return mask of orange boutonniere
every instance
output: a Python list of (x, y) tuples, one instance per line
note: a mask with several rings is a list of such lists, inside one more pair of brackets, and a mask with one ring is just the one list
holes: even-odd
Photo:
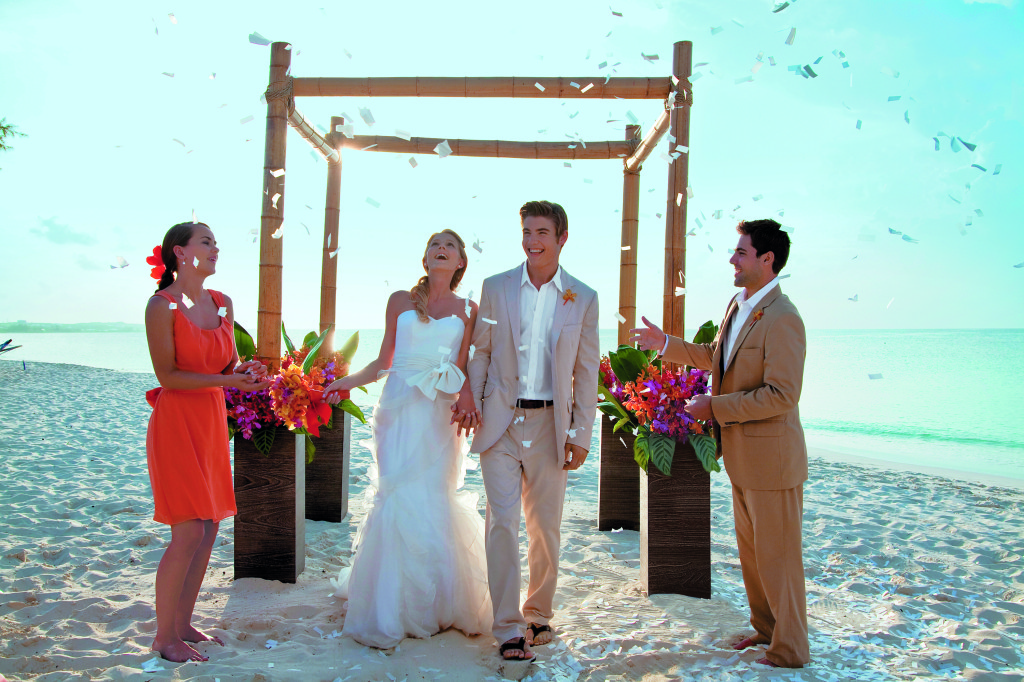
[(764, 313), (763, 309), (760, 309), (754, 313), (752, 319), (751, 326), (761, 319)]
[(576, 298), (576, 293), (570, 289), (566, 289), (562, 297), (563, 301), (563, 305), (571, 301), (575, 302)]

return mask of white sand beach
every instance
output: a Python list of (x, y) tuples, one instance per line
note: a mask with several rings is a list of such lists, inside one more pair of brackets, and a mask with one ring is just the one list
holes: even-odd
[[(733, 531), (729, 483), (725, 473), (712, 477), (712, 600), (664, 595), (646, 598), (639, 583), (638, 533), (596, 531), (597, 453), (571, 479), (564, 522), (555, 644), (537, 648), (538, 662), (501, 667), (493, 639), (448, 631), (426, 640), (407, 639), (392, 651), (380, 653), (339, 635), (345, 617), (329, 581), (350, 560), (351, 538), (365, 511), (366, 449), (353, 447), (351, 515), (341, 524), (306, 522), (306, 570), (295, 585), (251, 579), (232, 581), (232, 522), (224, 522), (197, 608), (197, 626), (220, 635), (227, 646), (199, 645), (209, 662), (176, 664), (156, 659), (149, 647), (155, 627), (153, 579), (169, 531), (154, 522), (143, 447), (149, 410), (143, 393), (156, 384), (153, 376), (58, 364), (0, 362), (0, 520), (0, 674), (10, 680), (367, 680), (498, 680), (503, 675), (534, 680), (890, 680), (919, 679), (1024, 680), (1024, 490), (848, 461), (836, 453), (813, 452), (805, 499), (804, 542), (812, 663), (802, 670), (773, 670), (754, 664), (762, 650), (733, 651), (728, 646), (750, 632)], [(482, 493), (479, 471), (468, 476), (467, 487)]]

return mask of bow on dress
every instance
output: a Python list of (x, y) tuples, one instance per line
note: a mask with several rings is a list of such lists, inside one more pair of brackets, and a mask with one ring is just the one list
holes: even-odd
[(448, 359), (443, 359), (438, 365), (430, 367), (410, 376), (406, 380), (409, 386), (417, 388), (430, 400), (434, 400), (438, 391), (446, 393), (458, 393), (461, 389), (465, 380), (465, 375), (457, 366)]

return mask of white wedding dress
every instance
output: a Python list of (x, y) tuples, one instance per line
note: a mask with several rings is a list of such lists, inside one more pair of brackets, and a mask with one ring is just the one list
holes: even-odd
[(453, 396), (461, 387), (465, 376), (455, 364), (466, 326), (458, 316), (420, 322), (414, 310), (398, 316), (394, 360), (372, 419), (374, 461), (366, 497), (373, 502), (355, 537), (353, 565), (343, 569), (334, 583), (339, 597), (349, 600), (342, 633), (367, 646), (393, 648), (406, 636), (426, 638), (451, 626), (470, 634), (490, 632), (493, 611), (488, 593), (483, 520), (477, 510), (477, 495), (460, 491), (468, 460), (465, 438), (457, 436), (455, 426), (450, 424)]

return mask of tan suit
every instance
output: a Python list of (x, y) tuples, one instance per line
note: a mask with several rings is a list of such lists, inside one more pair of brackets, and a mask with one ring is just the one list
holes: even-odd
[(806, 348), (805, 328), (797, 310), (777, 285), (756, 305), (738, 335), (729, 358), (723, 358), (723, 346), (737, 303), (731, 303), (714, 342), (696, 345), (671, 336), (663, 359), (712, 371), (711, 402), (718, 448), (733, 486), (734, 515), (741, 566), (757, 643), (770, 643), (766, 658), (785, 667), (799, 667), (809, 661), (802, 547), (802, 486), (807, 477), (807, 452), (798, 410)]
[[(597, 375), (600, 360), (597, 293), (562, 269), (562, 290), (574, 292), (575, 300), (557, 299), (548, 347), (552, 353), (553, 408), (525, 409), (515, 407), (519, 394), (520, 300), (522, 266), (484, 280), (473, 343), (475, 352), (466, 369), (475, 402), (481, 409), (481, 425), (474, 435), (471, 452), (481, 453), (481, 465), (487, 497), (487, 536), (488, 574), (494, 612), (493, 634), (500, 643), (522, 635), (527, 621), (546, 625), (551, 620), (557, 577), (561, 519), (566, 481), (564, 446), (568, 442), (589, 451), (597, 404)], [(524, 513), (529, 540), (528, 555), (530, 579), (528, 597), (520, 611), (520, 583), (519, 526)]]

